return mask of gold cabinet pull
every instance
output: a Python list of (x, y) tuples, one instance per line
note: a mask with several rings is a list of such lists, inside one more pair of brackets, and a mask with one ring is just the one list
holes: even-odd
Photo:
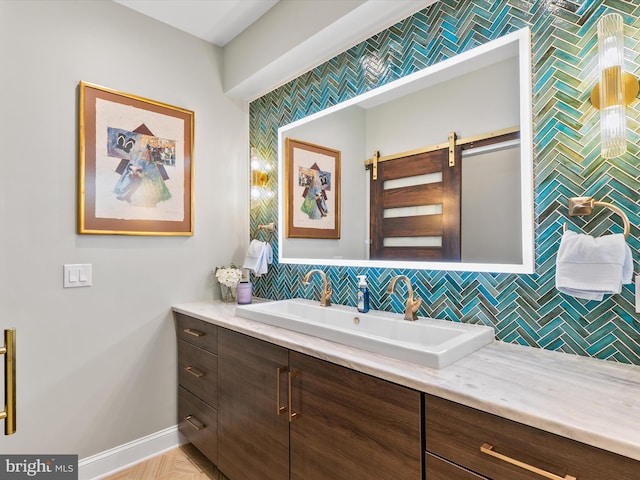
[(189, 415), (183, 418), (188, 423), (195, 429), (199, 431), (200, 430), (204, 429), (206, 425), (203, 424), (196, 419), (191, 415)]
[(5, 419), (5, 435), (13, 435), (16, 431), (16, 329), (6, 329), (4, 332), (5, 343), (3, 347), (0, 347), (0, 355), (5, 355), (4, 368), (5, 407), (0, 413), (0, 419)]
[(294, 377), (298, 376), (299, 372), (297, 371), (288, 372), (288, 414), (289, 422), (293, 422), (295, 420), (299, 417), (299, 412), (293, 412), (292, 401), (292, 382)]
[(205, 376), (205, 373), (202, 372), (196, 368), (192, 366), (188, 366), (184, 368), (184, 370), (198, 378)]
[(480, 449), (481, 452), (500, 460), (528, 471), (534, 473), (551, 480), (576, 480), (578, 478), (567, 474), (563, 477), (554, 474), (508, 456), (499, 453), (494, 450), (494, 446), (484, 442)]
[(280, 380), (282, 373), (288, 372), (288, 367), (277, 367), (276, 390), (276, 397), (277, 411), (277, 415), (280, 415), (286, 411), (287, 411), (288, 405), (281, 406), (281, 389)]
[(188, 334), (196, 337), (200, 337), (206, 335), (205, 333), (200, 331), (189, 328), (185, 328), (183, 331)]

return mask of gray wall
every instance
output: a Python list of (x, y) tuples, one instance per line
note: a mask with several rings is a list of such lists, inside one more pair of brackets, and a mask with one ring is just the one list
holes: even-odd
[(477, 70), (464, 74), (372, 109), (367, 112), (367, 151), (379, 150), (382, 156), (446, 142), (450, 131), (455, 131), (459, 138), (468, 137), (500, 129), (518, 125), (520, 121), (520, 104), (518, 74), (518, 57), (516, 56)]
[(331, 259), (339, 258), (354, 259), (368, 259), (368, 244), (364, 243), (368, 235), (368, 215), (366, 190), (368, 179), (363, 163), (367, 154), (364, 148), (366, 141), (366, 122), (365, 111), (357, 107), (344, 109), (329, 115), (284, 131), (282, 135), (283, 149), (285, 137), (299, 140), (341, 151), (341, 223), (340, 240), (297, 238), (284, 238), (281, 248), (284, 256), (290, 258), (306, 258)]
[[(2, 152), (0, 183), (0, 328), (17, 327), (18, 341), (18, 432), (12, 436), (0, 436), (0, 453), (77, 453), (82, 459), (176, 424), (176, 357), (171, 304), (212, 297), (211, 268), (241, 259), (248, 239), (248, 126), (246, 106), (223, 97), (220, 71), (221, 51), (202, 41), (143, 16), (110, 1), (0, 1), (0, 89)], [(80, 79), (195, 111), (195, 235), (191, 237), (149, 237), (76, 235), (77, 121), (77, 86)], [(94, 284), (91, 288), (62, 289), (63, 263), (92, 263)]]

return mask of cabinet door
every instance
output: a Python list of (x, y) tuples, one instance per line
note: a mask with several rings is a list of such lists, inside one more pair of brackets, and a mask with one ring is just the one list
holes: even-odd
[[(288, 350), (223, 328), (218, 329), (218, 468), (231, 480), (287, 480), (289, 475), (289, 426), (286, 411), (278, 415), (277, 395), (278, 369), (288, 365)], [(286, 374), (282, 374), (282, 391), (286, 393)]]
[(290, 368), (292, 375), (292, 411), (297, 414), (290, 425), (291, 480), (420, 480), (422, 475), (421, 428), (420, 393), (355, 371), (294, 352), (290, 352)]

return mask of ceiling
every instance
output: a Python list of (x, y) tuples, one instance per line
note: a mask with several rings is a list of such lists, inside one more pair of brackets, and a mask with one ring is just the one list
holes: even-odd
[(122, 6), (187, 33), (221, 48), (222, 67), (221, 72), (223, 92), (230, 97), (250, 101), (277, 87), (377, 33), (438, 0), (112, 0)]
[(115, 2), (202, 39), (215, 45), (222, 47), (247, 28), (276, 4), (279, 0), (135, 0), (112, 0)]

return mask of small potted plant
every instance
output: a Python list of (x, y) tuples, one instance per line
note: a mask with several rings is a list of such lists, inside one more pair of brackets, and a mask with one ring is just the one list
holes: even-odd
[(220, 285), (222, 302), (236, 302), (236, 292), (237, 286), (243, 276), (242, 270), (234, 265), (232, 264), (228, 267), (218, 267), (215, 271), (215, 276)]

